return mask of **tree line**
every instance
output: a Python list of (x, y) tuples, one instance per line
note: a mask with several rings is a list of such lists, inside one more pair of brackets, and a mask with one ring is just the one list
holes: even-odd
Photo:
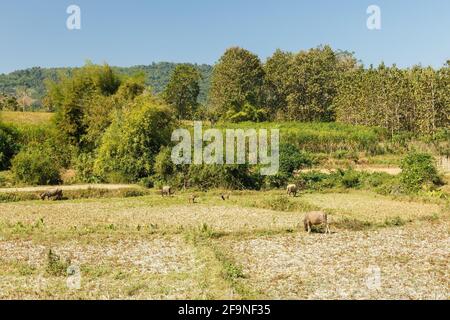
[(344, 123), (382, 127), (388, 129), (392, 134), (404, 131), (409, 131), (419, 134), (431, 134), (439, 128), (450, 127), (450, 61), (440, 69), (436, 70), (430, 67), (415, 66), (411, 68), (401, 69), (394, 65), (390, 67), (383, 64), (376, 68), (372, 66), (365, 68), (350, 52), (334, 51), (328, 45), (296, 53), (285, 52), (278, 50), (263, 64), (256, 55), (242, 48), (229, 48), (214, 67), (208, 103), (213, 118), (235, 121), (284, 120), (289, 121), (336, 121)]
[[(407, 131), (417, 134), (429, 134), (450, 126), (450, 61), (437, 70), (430, 67), (415, 66), (404, 70), (394, 66), (364, 67), (351, 52), (334, 50), (329, 46), (322, 46), (295, 53), (278, 50), (263, 63), (258, 56), (247, 50), (238, 47), (228, 48), (213, 68), (206, 65), (178, 64), (163, 63), (127, 68), (110, 68), (115, 75), (124, 77), (139, 74), (143, 75), (143, 85), (151, 87), (152, 93), (157, 94), (174, 109), (178, 119), (206, 119), (214, 122), (221, 120), (234, 122), (251, 121), (334, 121), (351, 124), (385, 127), (391, 134)], [(43, 84), (74, 76), (80, 68), (70, 69), (47, 69), (35, 68), (0, 76), (0, 91), (8, 93), (0, 96), (0, 108), (4, 110), (28, 110), (31, 105), (43, 105), (46, 110), (55, 110), (59, 105), (49, 103), (49, 86)], [(11, 93), (11, 85), (15, 85), (15, 92)]]

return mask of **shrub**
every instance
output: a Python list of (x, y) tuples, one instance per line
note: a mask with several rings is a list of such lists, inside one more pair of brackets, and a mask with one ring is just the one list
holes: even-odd
[(171, 158), (171, 149), (168, 147), (163, 147), (156, 157), (155, 156), (154, 170), (155, 174), (155, 178), (159, 180), (166, 181), (176, 172), (176, 167)]
[(13, 126), (2, 124), (0, 122), (0, 170), (6, 170), (10, 168), (11, 164), (11, 160), (18, 151), (19, 153), (19, 146), (18, 142), (19, 134), (17, 130)]
[(358, 161), (359, 159), (358, 153), (354, 151), (342, 150), (338, 150), (332, 154), (333, 157), (337, 159), (344, 160), (351, 160), (354, 162)]
[(140, 185), (146, 188), (153, 188), (155, 186), (153, 178), (149, 177), (145, 177), (143, 178), (139, 181), (139, 183)]
[(412, 152), (403, 159), (401, 163), (401, 167), (402, 171), (400, 175), (400, 180), (402, 184), (408, 191), (412, 192), (416, 192), (420, 190), (425, 184), (434, 185), (440, 183), (440, 179), (437, 170), (434, 159), (430, 154), (424, 153)]
[(90, 153), (80, 153), (76, 159), (74, 166), (77, 173), (77, 179), (82, 182), (89, 183), (95, 183), (99, 182), (99, 178), (94, 174), (94, 168), (95, 156)]
[(14, 183), (14, 178), (10, 171), (0, 171), (0, 187), (11, 187)]
[(245, 103), (241, 111), (236, 112), (232, 110), (228, 111), (226, 115), (226, 118), (230, 121), (235, 123), (240, 122), (248, 121), (257, 122), (261, 122), (267, 120), (267, 114), (265, 110), (263, 109), (259, 109), (255, 107), (248, 103)]
[(56, 276), (62, 276), (66, 275), (68, 267), (70, 266), (70, 260), (63, 261), (60, 256), (50, 249), (48, 252), (47, 257), (47, 262), (46, 271), (49, 275)]
[(291, 176), (294, 171), (306, 167), (311, 167), (312, 163), (312, 156), (308, 153), (300, 151), (297, 147), (291, 144), (285, 143), (280, 145), (280, 150), (279, 148), (280, 156), (280, 172), (284, 173)]
[(347, 177), (348, 181), (345, 182), (345, 185), (342, 180), (347, 171), (342, 170), (338, 170), (329, 174), (315, 171), (300, 174), (296, 179), (297, 185), (302, 185), (306, 189), (321, 191), (323, 190), (345, 187), (347, 186), (350, 187), (355, 183), (351, 181), (354, 179), (349, 174)]
[(259, 172), (255, 173), (252, 171), (250, 166), (246, 165), (191, 165), (187, 174), (187, 182), (188, 186), (195, 186), (201, 190), (205, 190), (213, 188), (238, 189), (260, 189), (264, 179), (259, 174)]
[(54, 159), (50, 150), (44, 146), (35, 145), (31, 145), (21, 151), (17, 155), (12, 161), (12, 171), (14, 176), (17, 181), (33, 185), (40, 185), (59, 184), (61, 181), (59, 164)]
[(270, 175), (265, 177), (266, 186), (270, 188), (280, 188), (285, 187), (288, 182), (290, 178), (291, 177), (287, 174), (281, 172), (281, 173), (276, 174), (274, 175)]
[(370, 174), (366, 180), (370, 188), (371, 187), (375, 187), (373, 188), (379, 187), (386, 183), (387, 183), (392, 180), (392, 176), (387, 173), (381, 172), (377, 172)]
[(350, 169), (344, 172), (341, 179), (342, 185), (346, 188), (355, 188), (359, 186), (361, 182), (361, 174), (356, 171)]

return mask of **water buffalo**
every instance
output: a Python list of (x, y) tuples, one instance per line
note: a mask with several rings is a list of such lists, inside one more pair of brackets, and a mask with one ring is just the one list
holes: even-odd
[(306, 214), (304, 218), (304, 225), (305, 229), (309, 234), (311, 231), (311, 227), (314, 225), (319, 225), (324, 224), (325, 226), (325, 234), (327, 233), (331, 233), (330, 229), (329, 228), (328, 218), (326, 213), (321, 211), (314, 211), (306, 213)]
[(60, 189), (55, 189), (47, 191), (46, 191), (39, 195), (42, 200), (48, 199), (61, 200), (62, 200), (63, 196), (63, 191)]
[(228, 200), (230, 197), (230, 192), (226, 193), (225, 195), (225, 193), (221, 193), (221, 199), (224, 200)]
[(192, 204), (196, 203), (195, 200), (197, 197), (198, 199), (198, 196), (194, 194), (192, 194), (191, 196), (190, 194), (188, 201), (189, 199), (189, 203), (194, 203)]
[(169, 196), (173, 194), (174, 192), (172, 191), (172, 187), (170, 186), (163, 186), (161, 192), (161, 193), (163, 197), (165, 196)]
[(295, 197), (297, 193), (298, 189), (296, 185), (294, 184), (289, 184), (287, 187), (287, 194), (290, 195), (291, 195)]

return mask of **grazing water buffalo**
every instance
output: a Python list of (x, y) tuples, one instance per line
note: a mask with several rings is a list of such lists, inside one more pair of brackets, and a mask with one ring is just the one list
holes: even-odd
[(174, 192), (172, 190), (171, 186), (163, 186), (162, 191), (161, 189), (161, 193), (163, 197), (165, 196), (169, 196), (173, 194)]
[(198, 199), (198, 196), (194, 194), (193, 194), (189, 196), (189, 203), (194, 203), (192, 204), (196, 203), (195, 200), (197, 197)]
[(54, 200), (62, 200), (63, 195), (63, 191), (60, 189), (56, 189), (52, 190), (46, 191), (39, 195), (42, 200), (48, 199), (50, 199), (54, 198)]
[(327, 215), (325, 212), (319, 211), (314, 211), (306, 213), (304, 220), (304, 225), (305, 229), (309, 234), (311, 231), (311, 227), (314, 225), (319, 225), (324, 224), (326, 229), (325, 230), (325, 234), (327, 233), (331, 233), (329, 226)]
[(289, 184), (287, 187), (287, 194), (290, 195), (291, 195), (295, 197), (297, 193), (298, 189), (296, 185), (294, 184)]
[(221, 196), (222, 200), (228, 200), (230, 197), (230, 192), (226, 193), (225, 195), (225, 193), (221, 193)]

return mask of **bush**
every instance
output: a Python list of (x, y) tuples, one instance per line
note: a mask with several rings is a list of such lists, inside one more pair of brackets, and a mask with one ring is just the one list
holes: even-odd
[(280, 145), (280, 150), (279, 148), (280, 156), (280, 172), (284, 173), (291, 176), (294, 171), (303, 168), (307, 167), (311, 167), (313, 163), (312, 157), (309, 153), (300, 151), (297, 147), (291, 144), (285, 143)]
[(99, 179), (94, 173), (94, 168), (95, 156), (90, 153), (80, 153), (76, 159), (74, 166), (77, 173), (77, 179), (82, 182), (89, 183), (98, 183)]
[(284, 173), (278, 173), (278, 174), (266, 176), (265, 178), (266, 186), (270, 188), (281, 188), (286, 186), (291, 176)]
[(413, 152), (409, 154), (402, 160), (401, 165), (402, 173), (401, 171), (400, 178), (401, 184), (410, 192), (416, 192), (423, 188), (426, 184), (432, 186), (441, 183), (437, 170), (434, 159), (430, 154), (424, 153)]
[(139, 183), (140, 185), (146, 188), (153, 188), (155, 186), (154, 181), (151, 177), (145, 177), (143, 178), (139, 181)]
[(346, 188), (355, 188), (360, 186), (361, 180), (361, 174), (356, 171), (350, 169), (344, 172), (341, 179), (342, 185)]
[(169, 180), (172, 175), (176, 172), (176, 167), (171, 158), (171, 148), (167, 147), (163, 147), (155, 158), (154, 168), (155, 178), (158, 180), (165, 182)]
[(60, 256), (50, 249), (48, 252), (47, 257), (47, 262), (46, 271), (49, 275), (56, 276), (62, 276), (66, 275), (68, 267), (70, 266), (70, 261), (71, 260), (67, 259), (63, 261)]
[(44, 146), (32, 145), (19, 152), (17, 155), (12, 161), (12, 171), (14, 176), (17, 181), (33, 185), (43, 185), (58, 184), (61, 182), (60, 173), (60, 168), (58, 164), (54, 159), (50, 150)]
[(14, 178), (10, 171), (0, 171), (0, 187), (12, 187), (14, 184)]
[(187, 174), (187, 182), (188, 186), (194, 186), (202, 190), (207, 190), (213, 188), (238, 189), (260, 189), (264, 179), (259, 175), (259, 171), (255, 173), (252, 171), (250, 166), (246, 165), (191, 165)]
[(257, 122), (261, 122), (267, 120), (267, 114), (265, 110), (263, 109), (259, 109), (255, 107), (248, 103), (245, 103), (241, 111), (237, 112), (231, 110), (227, 112), (226, 117), (230, 121), (235, 123), (240, 122), (248, 121)]
[(17, 152), (19, 152), (20, 147), (18, 142), (19, 134), (17, 130), (12, 126), (6, 125), (0, 123), (0, 170), (6, 170), (10, 168), (11, 164), (11, 160)]
[(384, 184), (388, 184), (392, 182), (392, 181), (395, 177), (387, 173), (381, 172), (374, 172), (367, 177), (366, 181), (368, 185), (368, 187), (377, 188), (383, 186)]

